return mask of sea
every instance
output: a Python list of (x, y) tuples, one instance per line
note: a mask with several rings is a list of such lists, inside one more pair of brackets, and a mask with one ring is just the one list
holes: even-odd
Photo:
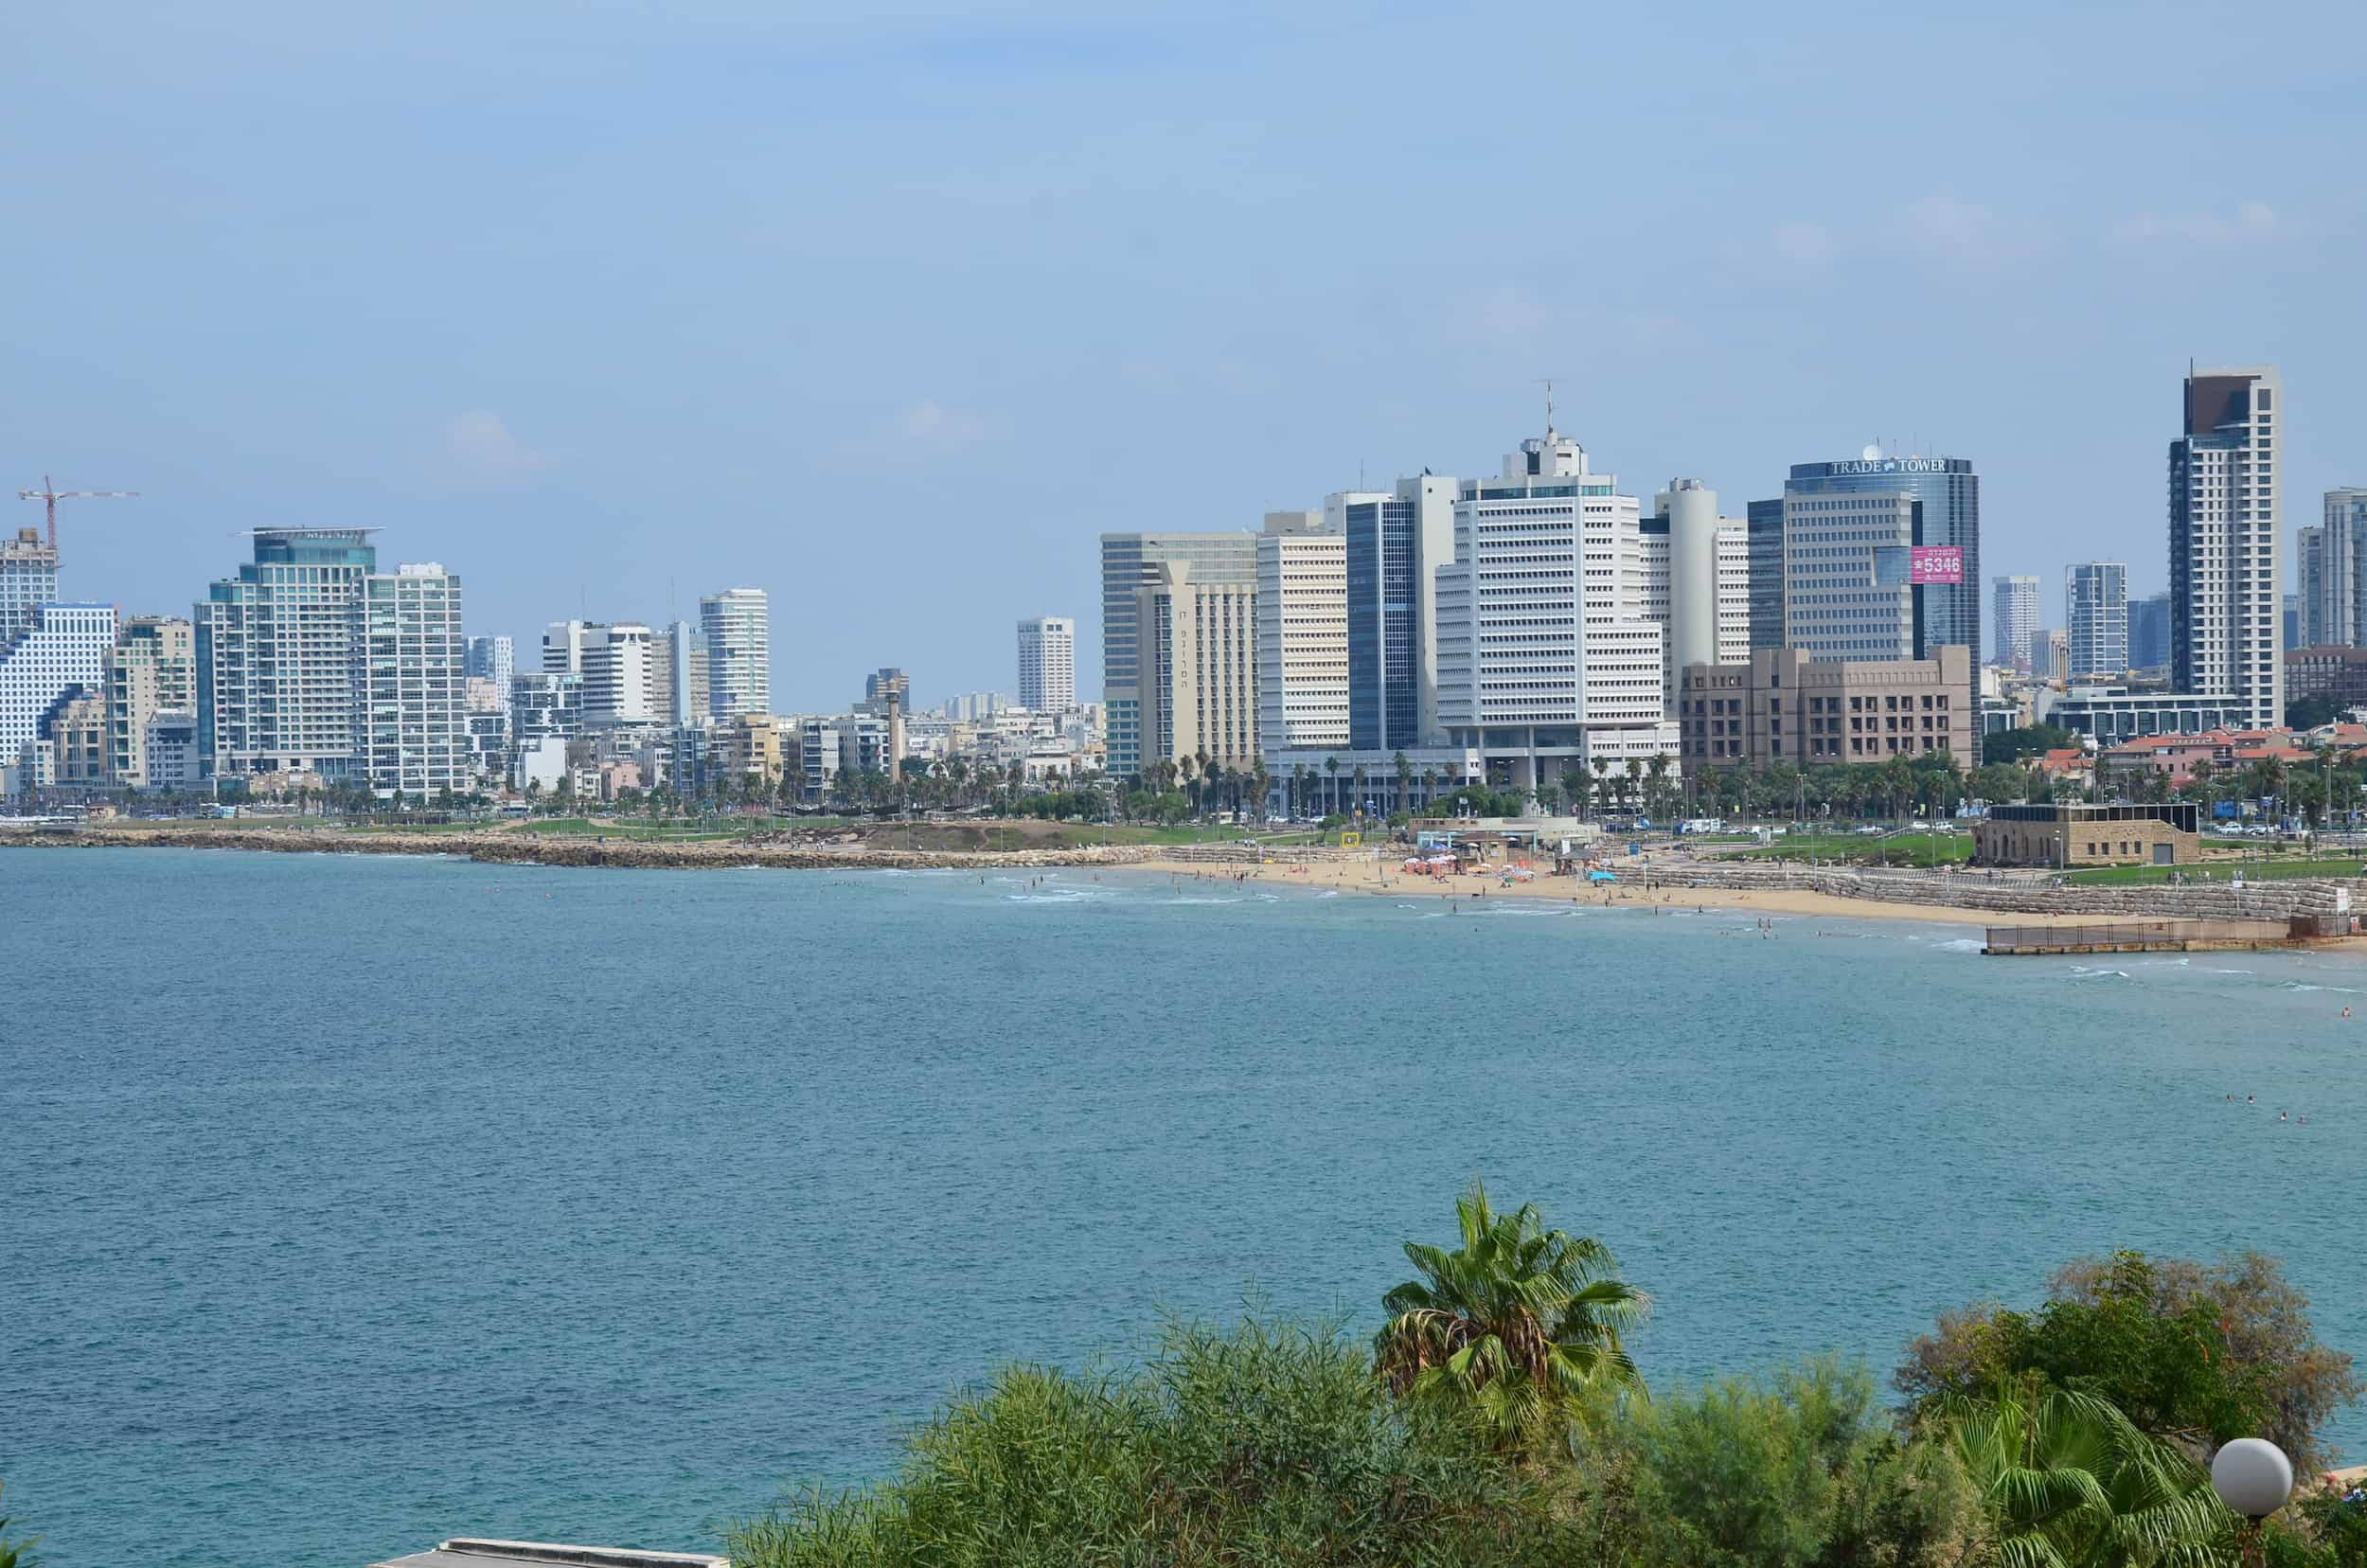
[[(462, 1534), (697, 1550), (792, 1488), (847, 1487), (894, 1471), (902, 1434), (1004, 1363), (1119, 1366), (1146, 1352), (1163, 1318), (1332, 1313), (1368, 1331), (1412, 1238), (1450, 1242), (1455, 1195), (1471, 1184), (1605, 1243), (1655, 1304), (1631, 1348), (1659, 1388), (1835, 1351), (1885, 1376), (1938, 1310), (1984, 1298), (2030, 1305), (2064, 1260), (2122, 1246), (2197, 1255), (2251, 1246), (2282, 1256), (2331, 1345), (2367, 1350), (2367, 1254), (2355, 1234), (2367, 1151), (2367, 963), (2347, 954), (1989, 959), (1973, 927), (1660, 907), (1656, 912), (1095, 872), (621, 871), (481, 865), (446, 858), (58, 849), (0, 852), (9, 987), (0, 1018), (0, 1509), (42, 1534), (44, 1567), (354, 1568)], [(2367, 1417), (2350, 1411), (2336, 1436), (2367, 1447)]]

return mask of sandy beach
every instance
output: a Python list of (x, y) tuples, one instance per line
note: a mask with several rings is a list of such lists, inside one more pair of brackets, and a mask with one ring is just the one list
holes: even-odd
[(1255, 865), (1201, 864), (1158, 860), (1144, 863), (1139, 869), (1219, 882), (1240, 879), (1268, 885), (1290, 885), (1389, 895), (1402, 899), (1546, 899), (1597, 907), (1641, 909), (1650, 905), (1731, 908), (1782, 916), (1907, 920), (1970, 927), (2092, 923), (2096, 917), (2012, 914), (1846, 898), (1798, 890), (1740, 890), (1685, 887), (1683, 866), (1622, 865), (1617, 884), (1589, 888), (1571, 877), (1541, 875), (1505, 886), (1501, 877), (1485, 875), (1433, 877), (1404, 873), (1394, 856), (1379, 863), (1343, 861), (1307, 864), (1267, 864)]

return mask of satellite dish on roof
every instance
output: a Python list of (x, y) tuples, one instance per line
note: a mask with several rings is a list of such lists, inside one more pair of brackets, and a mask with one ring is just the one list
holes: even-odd
[(1861, 448), (1861, 456), (1864, 461), (1876, 461), (1880, 459), (1881, 455), (1880, 450), (1878, 444), (1870, 443)]

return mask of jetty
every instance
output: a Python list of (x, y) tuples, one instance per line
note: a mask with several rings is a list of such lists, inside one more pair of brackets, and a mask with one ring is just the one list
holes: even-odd
[(1986, 928), (1985, 955), (2054, 955), (2270, 950), (2309, 947), (2341, 941), (2354, 934), (2348, 915), (2294, 915), (2282, 919), (2162, 919), (2050, 924)]

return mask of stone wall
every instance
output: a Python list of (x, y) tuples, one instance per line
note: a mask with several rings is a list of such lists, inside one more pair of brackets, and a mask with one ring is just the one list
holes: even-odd
[(1724, 863), (1653, 869), (1646, 874), (1655, 886), (1809, 891), (1842, 898), (1960, 908), (1972, 912), (2193, 918), (2281, 919), (2295, 914), (2334, 914), (2338, 888), (2349, 887), (2354, 906), (2365, 909), (2358, 882), (2292, 879), (2251, 882), (2239, 892), (2225, 881), (2176, 886), (2149, 885), (2054, 886), (2044, 879), (2001, 877), (1993, 881), (1983, 874), (1774, 866)]

